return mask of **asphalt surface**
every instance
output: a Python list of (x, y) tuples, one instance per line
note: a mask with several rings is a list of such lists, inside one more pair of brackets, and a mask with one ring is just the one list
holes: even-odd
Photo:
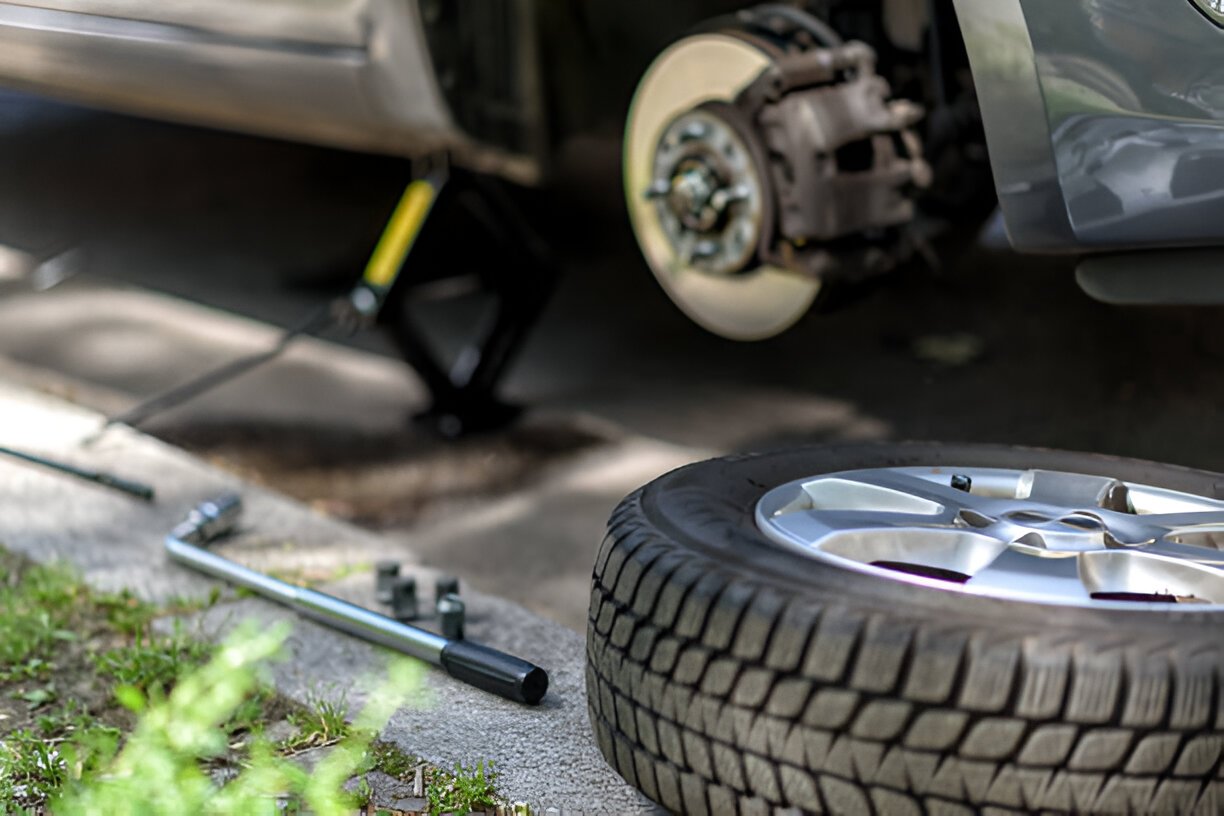
[[(1219, 310), (1116, 308), (1091, 302), (1073, 283), (1070, 261), (976, 251), (964, 241), (941, 247), (943, 269), (910, 268), (836, 312), (813, 315), (782, 338), (755, 344), (728, 343), (687, 324), (655, 286), (637, 254), (620, 208), (613, 145), (573, 150), (560, 190), (524, 197), (524, 207), (557, 248), (565, 270), (562, 286), (508, 382), (510, 394), (533, 407), (588, 410), (649, 436), (702, 447), (740, 449), (851, 436), (1050, 445), (1153, 458), (1208, 467), (1224, 466), (1212, 421), (1219, 395)], [(152, 287), (284, 325), (329, 291), (343, 286), (400, 190), (407, 169), (404, 162), (127, 119), (7, 95), (0, 100), (0, 243), (48, 252), (68, 245), (87, 248), (86, 277)], [(942, 365), (915, 354), (916, 341), (968, 333), (982, 350), (968, 365)], [(457, 340), (465, 308), (429, 307), (446, 345)], [(163, 381), (150, 366), (143, 381), (131, 370), (117, 387), (134, 392)], [(26, 347), (12, 353), (34, 363), (39, 352)], [(363, 347), (388, 350), (378, 338), (362, 338)], [(465, 236), (447, 233), (441, 240), (461, 247)]]

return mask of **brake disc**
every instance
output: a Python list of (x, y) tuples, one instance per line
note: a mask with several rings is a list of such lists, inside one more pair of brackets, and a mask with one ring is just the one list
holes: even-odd
[(773, 194), (769, 175), (751, 133), (736, 122), (729, 104), (772, 63), (769, 53), (749, 40), (720, 32), (686, 37), (663, 52), (648, 69), (634, 96), (627, 123), (624, 156), (625, 191), (634, 232), (651, 269), (672, 300), (695, 322), (718, 335), (739, 340), (759, 340), (781, 333), (807, 312), (822, 286), (819, 279), (751, 260), (763, 234), (771, 228)]

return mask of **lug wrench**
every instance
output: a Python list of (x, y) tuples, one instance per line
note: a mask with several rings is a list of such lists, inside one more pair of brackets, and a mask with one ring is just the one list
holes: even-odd
[(383, 645), (442, 668), (458, 680), (514, 701), (532, 705), (538, 704), (548, 690), (548, 675), (543, 669), (524, 660), (466, 640), (451, 640), (420, 628), (408, 625), (327, 594), (288, 583), (243, 566), (208, 551), (205, 547), (214, 540), (233, 531), (241, 513), (241, 499), (235, 494), (199, 504), (165, 539), (165, 548), (171, 558), (195, 569), (249, 590), (293, 609), (303, 616), (371, 642)]

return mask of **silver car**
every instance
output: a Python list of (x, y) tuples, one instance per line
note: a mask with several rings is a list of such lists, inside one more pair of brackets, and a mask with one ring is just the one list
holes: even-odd
[[(1224, 86), (1220, 61), (1224, 7), (1219, 0), (836, 0), (745, 7), (737, 2), (550, 3), (533, 0), (177, 0), (3, 0), (0, 4), (0, 83), (121, 111), (366, 150), (412, 155), (446, 149), (459, 163), (528, 184), (547, 182), (559, 146), (576, 137), (624, 131), (624, 184), (631, 220), (649, 266), (682, 310), (709, 330), (743, 340), (772, 336), (792, 324), (828, 289), (884, 272), (928, 250), (944, 227), (985, 217), (997, 202), (1010, 244), (1022, 252), (1082, 252), (1081, 283), (1099, 298), (1140, 302), (1219, 300), (1214, 250), (1224, 237)], [(1159, 250), (1161, 255), (1116, 254), (1136, 249)]]

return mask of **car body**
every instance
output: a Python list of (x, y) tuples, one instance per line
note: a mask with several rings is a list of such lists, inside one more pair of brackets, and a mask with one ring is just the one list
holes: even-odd
[(411, 152), (454, 136), (456, 117), (446, 102), (426, 41), (426, 28), (418, 3), (395, 0), (217, 0), (165, 3), (124, 0), (6, 0), (0, 4), (0, 80), (10, 86), (131, 113), (371, 151)]
[(373, 152), (414, 155), (440, 148), (455, 152), (467, 163), (530, 184), (544, 176), (548, 155), (560, 137), (622, 113), (606, 113), (609, 100), (626, 100), (640, 71), (659, 48), (701, 18), (742, 4), (681, 1), (655, 11), (639, 0), (620, 7), (634, 18), (653, 17), (654, 25), (641, 28), (608, 3), (538, 3), (533, 0), (278, 0), (176, 0), (1, 0), (0, 11), (0, 85), (127, 113)]
[(1198, 6), (1190, 0), (958, 0), (957, 9), (974, 71), (1002, 206), (1013, 245), (1022, 250), (1088, 251), (1224, 243), (1224, 117), (1224, 32), (1218, 4)]

